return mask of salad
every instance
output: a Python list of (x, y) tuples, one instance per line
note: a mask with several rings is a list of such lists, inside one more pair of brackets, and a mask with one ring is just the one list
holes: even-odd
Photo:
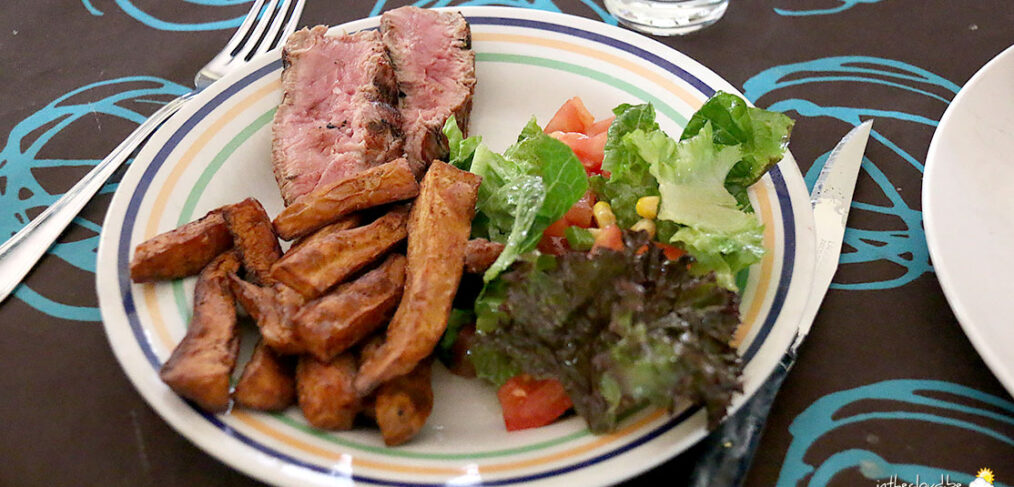
[(470, 236), (503, 244), (503, 250), (481, 277), (477, 293), (462, 285), (437, 354), (452, 370), (474, 375), (496, 386), (508, 431), (547, 425), (572, 409), (597, 433), (612, 431), (624, 417), (645, 406), (671, 409), (688, 403), (704, 405), (712, 428), (722, 419), (733, 394), (740, 390), (741, 362), (730, 342), (739, 322), (739, 292), (747, 268), (763, 257), (762, 224), (752, 210), (747, 190), (783, 157), (794, 121), (784, 115), (752, 107), (736, 95), (718, 92), (697, 111), (677, 138), (660, 130), (651, 104), (617, 106), (610, 118), (596, 121), (578, 97), (567, 101), (543, 129), (533, 117), (522, 129), (516, 143), (500, 154), (485, 146), (480, 135), (464, 138), (453, 117), (444, 126), (450, 149), (450, 164), (482, 177)]

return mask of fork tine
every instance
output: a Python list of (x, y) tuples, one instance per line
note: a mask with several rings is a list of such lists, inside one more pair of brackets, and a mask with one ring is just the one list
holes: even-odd
[(289, 34), (295, 31), (298, 25), (305, 4), (305, 0), (297, 0), (287, 23), (284, 28), (283, 34), (280, 38), (279, 43), (284, 43)]
[(278, 12), (273, 18), (271, 23), (266, 29), (262, 40), (257, 46), (253, 55), (258, 55), (268, 51), (276, 47), (283, 33), (282, 29), (286, 19), (286, 14), (289, 9), (288, 0), (282, 0), (282, 4), (279, 8)]
[(261, 10), (266, 0), (255, 0), (250, 10), (242, 22), (221, 52), (230, 55), (236, 50), (240, 43), (249, 32), (251, 28), (258, 19)]
[(242, 62), (249, 60), (258, 47), (263, 41), (265, 31), (267, 27), (278, 14), (278, 6), (279, 0), (271, 0), (254, 26), (251, 34), (247, 42), (241, 47), (240, 52), (236, 53), (233, 59)]
[[(259, 48), (260, 52), (266, 52), (276, 48), (280, 45), (285, 43), (289, 35), (295, 31), (298, 25), (305, 2), (305, 0), (296, 0), (293, 5), (288, 17), (282, 16), (279, 18), (283, 20), (287, 19), (284, 26), (282, 26), (269, 38), (273, 41), (269, 44), (263, 45)], [(272, 28), (278, 27), (273, 22)]]

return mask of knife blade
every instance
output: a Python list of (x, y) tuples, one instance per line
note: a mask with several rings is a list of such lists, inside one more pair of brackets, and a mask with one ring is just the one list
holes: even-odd
[(816, 259), (810, 296), (800, 317), (799, 330), (792, 346), (793, 351), (797, 349), (809, 331), (837, 270), (848, 216), (867, 142), (872, 129), (873, 120), (868, 120), (854, 128), (837, 144), (828, 157), (811, 192), (811, 204), (813, 208), (816, 239)]
[(688, 485), (692, 487), (729, 487), (742, 485), (759, 444), (759, 440), (776, 395), (789, 370), (797, 359), (797, 350), (808, 333), (836, 272), (843, 242), (847, 219), (867, 142), (874, 122), (869, 120), (857, 126), (844, 136), (828, 156), (811, 193), (811, 203), (814, 213), (816, 240), (816, 259), (814, 275), (806, 305), (801, 315), (795, 337), (776, 368), (755, 393), (735, 414), (727, 419), (699, 445), (700, 457), (691, 475)]

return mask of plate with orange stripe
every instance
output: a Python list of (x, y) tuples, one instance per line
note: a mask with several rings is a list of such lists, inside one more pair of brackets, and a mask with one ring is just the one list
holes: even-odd
[[(422, 432), (408, 444), (388, 449), (375, 429), (364, 427), (344, 432), (325, 432), (307, 425), (296, 406), (279, 414), (235, 409), (223, 414), (207, 414), (174, 394), (159, 380), (158, 370), (185, 333), (191, 312), (194, 278), (151, 284), (130, 283), (128, 268), (134, 245), (199, 217), (211, 209), (254, 195), (273, 216), (283, 208), (271, 167), (271, 121), (281, 98), (279, 53), (255, 61), (205, 90), (152, 137), (127, 171), (113, 199), (102, 231), (98, 262), (97, 285), (105, 328), (116, 357), (138, 391), (171, 426), (210, 454), (248, 475), (278, 485), (469, 485), (552, 484), (595, 485), (621, 481), (664, 462), (690, 447), (707, 433), (704, 411), (696, 407), (672, 412), (645, 410), (626, 418), (614, 434), (593, 435), (581, 418), (572, 415), (545, 427), (507, 433), (493, 386), (453, 375), (438, 365), (434, 371), (435, 408)], [(604, 117), (617, 104), (652, 102), (663, 130), (677, 135), (695, 110), (716, 91), (739, 91), (690, 57), (635, 33), (587, 19), (535, 10), (494, 7), (459, 7), (471, 25), (478, 80), (470, 129), (498, 152), (509, 146), (532, 114), (545, 123), (566, 98), (580, 96), (593, 114)], [(744, 402), (775, 367), (798, 327), (798, 316), (807, 298), (813, 262), (812, 216), (805, 184), (790, 154), (750, 190), (751, 201), (764, 226), (765, 257), (750, 269), (743, 290), (736, 344), (744, 362), (743, 393), (735, 398), (730, 413)], [(376, 16), (333, 28), (350, 32), (378, 27)]]

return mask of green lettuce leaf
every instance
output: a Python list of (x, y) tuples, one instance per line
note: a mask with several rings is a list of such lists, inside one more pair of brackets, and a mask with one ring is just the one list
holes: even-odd
[(499, 384), (520, 372), (561, 381), (576, 409), (595, 433), (614, 430), (620, 417), (644, 405), (671, 408), (682, 399), (705, 405), (711, 426), (717, 425), (738, 385), (741, 368), (735, 349), (728, 345), (738, 324), (738, 296), (718, 285), (713, 275), (697, 276), (687, 271), (688, 257), (670, 262), (656, 246), (647, 246), (647, 235), (626, 233), (624, 251), (603, 250), (590, 255), (578, 252), (521, 261), (490, 284), (479, 301), (476, 337), (469, 354), (479, 376)]
[(648, 132), (660, 129), (655, 120), (656, 116), (654, 108), (651, 104), (632, 105), (622, 104), (613, 109), (616, 118), (609, 126), (606, 144), (604, 149), (603, 170), (614, 174), (618, 173), (637, 172), (645, 170), (643, 162), (627, 149), (622, 146), (622, 137), (637, 129)]
[(508, 267), (522, 254), (536, 248), (544, 229), (563, 216), (584, 194), (588, 186), (588, 181), (582, 165), (569, 147), (544, 133), (532, 117), (517, 141), (500, 156), (481, 143), (475, 147), (470, 166), (470, 171), (483, 177), (478, 194), (477, 215), (473, 222), (473, 235), (506, 244), (505, 248), (483, 277), (487, 283)]
[[(562, 217), (584, 194), (588, 187), (587, 176), (583, 166), (568, 146), (562, 142), (544, 133), (533, 116), (522, 132), (519, 141), (504, 152), (504, 157), (510, 160), (519, 162), (541, 178), (546, 189), (545, 201), (538, 211), (538, 215), (547, 226)], [(541, 231), (536, 235), (532, 235), (536, 244), (541, 237)]]
[[(485, 284), (475, 302), (476, 334), (492, 334), (499, 328), (510, 323), (511, 317), (503, 308), (509, 282), (499, 277)], [(509, 356), (495, 346), (490, 346), (487, 342), (474, 340), (467, 355), (475, 367), (477, 377), (484, 379), (499, 387), (512, 377), (523, 372), (521, 367)], [(546, 271), (556, 267), (556, 260), (553, 256), (528, 254), (521, 259), (537, 271)]]
[(690, 120), (678, 142), (659, 129), (652, 105), (620, 105), (615, 110), (617, 117), (609, 129), (603, 169), (611, 173), (610, 178), (596, 177), (590, 181), (598, 199), (609, 202), (620, 226), (628, 228), (637, 221), (636, 201), (643, 196), (662, 196), (661, 211), (656, 221), (658, 240), (679, 244), (697, 260), (693, 267), (696, 272), (716, 271), (721, 285), (736, 290), (735, 277), (738, 272), (760, 259), (762, 226), (752, 214), (746, 189), (782, 158), (793, 124), (792, 120), (781, 114), (750, 107), (745, 100), (731, 94), (719, 92), (701, 107)]
[(616, 117), (609, 129), (604, 151), (603, 170), (610, 173), (610, 177), (594, 176), (590, 182), (599, 200), (603, 200), (609, 202), (621, 228), (628, 228), (640, 219), (636, 212), (636, 201), (643, 196), (659, 196), (658, 183), (650, 172), (649, 164), (638, 155), (636, 148), (624, 142), (624, 136), (636, 130), (648, 132), (659, 131), (653, 106), (649, 104), (635, 105), (622, 104), (614, 109)]
[(681, 141), (697, 135), (709, 121), (714, 131), (714, 143), (723, 146), (739, 146), (742, 154), (741, 159), (730, 169), (725, 182), (726, 187), (742, 207), (749, 207), (749, 201), (746, 189), (757, 181), (773, 166), (782, 159), (784, 152), (787, 147), (794, 121), (786, 115), (749, 106), (745, 100), (731, 93), (718, 92), (705, 103), (690, 119), (681, 136)]
[(482, 343), (476, 343), (470, 347), (467, 356), (475, 368), (477, 377), (488, 381), (498, 388), (515, 376), (520, 374), (524, 371), (507, 355), (496, 348)]
[(463, 134), (458, 125), (455, 116), (451, 115), (445, 123), (442, 130), (448, 140), (449, 152), (449, 163), (460, 169), (469, 170), (471, 166), (474, 152), (482, 140), (481, 136), (474, 136), (463, 139)]
[(696, 136), (677, 142), (658, 131), (648, 133), (638, 130), (627, 135), (624, 141), (637, 148), (639, 155), (651, 165), (651, 171), (660, 184), (661, 202), (657, 218), (682, 225), (669, 240), (687, 250), (697, 261), (692, 265), (696, 273), (715, 272), (719, 283), (728, 289), (736, 290), (735, 276), (739, 271), (760, 260), (764, 250), (761, 243), (763, 227), (754, 215), (740, 209), (734, 196), (727, 191), (724, 184), (727, 173), (741, 158), (740, 146), (724, 146), (714, 143), (711, 125), (707, 123)]

